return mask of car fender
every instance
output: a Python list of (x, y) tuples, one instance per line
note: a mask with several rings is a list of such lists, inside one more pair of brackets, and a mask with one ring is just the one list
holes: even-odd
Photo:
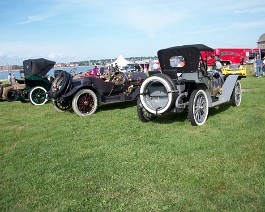
[(85, 85), (85, 86), (83, 85), (79, 85), (81, 86), (76, 86), (71, 90), (69, 90), (71, 91), (67, 93), (63, 95), (62, 94), (62, 98), (67, 98), (71, 97), (80, 90), (83, 89), (89, 89), (93, 90), (98, 96), (98, 93), (96, 89), (92, 86), (90, 85), (91, 86)]
[(137, 87), (131, 94), (131, 99), (134, 100), (137, 98), (138, 98), (138, 97), (140, 93), (140, 87)]
[(226, 79), (222, 87), (222, 93), (223, 94), (219, 95), (219, 99), (216, 103), (211, 106), (213, 106), (226, 102), (228, 102), (230, 100), (232, 93), (234, 89), (235, 83), (236, 85), (237, 80), (239, 80), (241, 79), (240, 75), (228, 75), (226, 78)]

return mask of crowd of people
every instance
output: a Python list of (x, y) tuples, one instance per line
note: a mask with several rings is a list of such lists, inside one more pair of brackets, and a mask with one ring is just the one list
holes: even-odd
[(14, 84), (16, 82), (15, 73), (9, 73), (8, 76), (8, 81), (11, 83), (9, 84)]
[(253, 67), (255, 72), (255, 76), (259, 78), (261, 78), (262, 73), (264, 77), (265, 75), (265, 57), (261, 58), (260, 55), (258, 55), (254, 58)]
[(133, 67), (126, 66), (124, 67), (119, 67), (117, 63), (113, 64), (115, 65), (111, 64), (107, 66), (103, 66), (97, 67), (99, 66), (95, 65), (94, 68), (85, 73), (81, 74), (78, 74), (78, 76), (84, 75), (95, 76), (103, 78), (108, 78), (106, 77), (111, 76), (115, 73), (120, 71), (124, 72), (128, 72), (132, 70), (137, 71), (141, 71), (146, 73), (151, 70), (154, 71), (160, 71), (161, 69), (159, 65), (159, 63), (154, 63), (154, 65), (152, 66), (144, 64), (134, 64)]

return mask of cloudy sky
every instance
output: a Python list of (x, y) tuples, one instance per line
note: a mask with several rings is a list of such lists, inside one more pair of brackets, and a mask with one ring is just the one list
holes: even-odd
[(188, 0), (184, 1), (172, 0), (98, 0), (0, 0), (0, 65), (6, 65), (10, 59), (22, 63), (22, 59), (37, 58), (42, 57), (60, 62), (65, 62), (96, 59), (117, 58), (121, 53), (124, 57), (139, 56), (155, 56), (159, 49), (179, 45), (201, 43), (214, 48), (221, 47), (257, 47), (257, 40), (265, 31), (265, 5), (264, 0), (240, 0), (236, 1), (228, 0), (217, 1), (201, 0)]

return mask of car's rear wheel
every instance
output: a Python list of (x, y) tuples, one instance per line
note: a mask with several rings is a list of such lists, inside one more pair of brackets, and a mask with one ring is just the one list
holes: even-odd
[(96, 95), (92, 90), (88, 89), (82, 89), (75, 94), (72, 103), (72, 107), (75, 113), (80, 116), (87, 116), (92, 115), (96, 111), (98, 104), (97, 96)]
[(137, 103), (137, 112), (139, 119), (143, 122), (148, 122), (154, 120), (156, 117), (157, 116), (153, 114), (148, 112), (143, 106), (140, 100), (140, 98), (138, 98)]
[(56, 111), (59, 112), (64, 112), (70, 110), (72, 107), (70, 100), (66, 99), (67, 100), (56, 100), (52, 101), (53, 106)]
[(206, 92), (203, 90), (194, 90), (190, 96), (188, 114), (189, 112), (189, 118), (193, 126), (199, 126), (204, 124), (205, 123), (208, 116), (208, 111), (209, 109), (208, 104), (208, 100)]
[(47, 90), (44, 88), (40, 86), (35, 86), (37, 87), (33, 87), (30, 91), (29, 95), (30, 101), (33, 105), (42, 105), (46, 103), (48, 101), (47, 96)]
[(231, 104), (234, 106), (240, 106), (242, 97), (242, 93), (241, 84), (239, 80), (237, 80), (237, 81), (234, 88), (231, 98)]
[(5, 99), (9, 102), (15, 101), (16, 99), (16, 95), (17, 97), (16, 92), (13, 88), (9, 88), (5, 93), (4, 95)]

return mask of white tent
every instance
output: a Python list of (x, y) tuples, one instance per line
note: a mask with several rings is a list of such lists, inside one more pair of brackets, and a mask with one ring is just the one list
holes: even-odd
[(116, 59), (116, 61), (111, 64), (115, 65), (115, 63), (117, 63), (119, 67), (124, 67), (128, 65), (129, 64), (133, 64), (133, 63), (127, 60), (121, 55)]

